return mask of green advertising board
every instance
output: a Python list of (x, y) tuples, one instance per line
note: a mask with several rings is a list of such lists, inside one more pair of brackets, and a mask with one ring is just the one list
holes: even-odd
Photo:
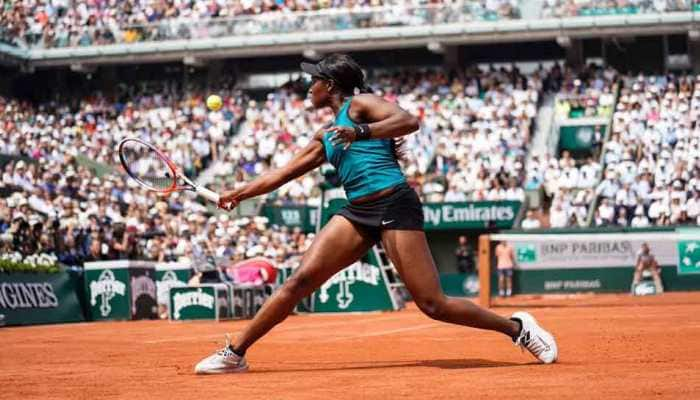
[(271, 225), (286, 226), (292, 228), (300, 227), (306, 233), (315, 232), (316, 228), (318, 212), (317, 207), (313, 207), (304, 205), (280, 206), (276, 206), (266, 205), (263, 209), (262, 214), (268, 218)]
[(85, 285), (89, 314), (92, 320), (118, 320), (141, 319), (152, 319), (157, 317), (157, 297), (155, 281), (155, 270), (153, 262), (140, 261), (116, 260), (85, 263)]
[(164, 307), (168, 307), (169, 301), (169, 289), (172, 287), (186, 286), (192, 274), (192, 265), (188, 263), (166, 262), (168, 263), (155, 263), (155, 271), (157, 300), (158, 304)]
[(458, 230), (481, 229), (507, 229), (511, 228), (520, 210), (521, 202), (515, 201), (481, 201), (477, 202), (443, 203), (423, 203), (423, 207), (425, 222), (423, 227), (427, 230)]
[(327, 281), (314, 293), (313, 306), (314, 312), (348, 312), (390, 310), (395, 309), (391, 294), (381, 270), (378, 266), (365, 262), (358, 261), (334, 275)]
[(479, 282), (478, 275), (474, 273), (467, 274), (465, 273), (439, 273), (440, 284), (444, 293), (449, 296), (462, 297), (476, 297), (479, 293)]
[[(423, 203), (424, 221), (424, 227), (425, 231), (436, 230), (466, 230), (489, 229), (511, 229), (522, 205), (520, 201), (480, 201), (476, 202)], [(323, 227), (337, 211), (348, 203), (341, 188), (324, 192), (323, 206), (320, 223)]]
[[(595, 137), (595, 133), (596, 125), (567, 125), (560, 127), (559, 150), (566, 150), (575, 154), (584, 155), (591, 153)], [(606, 126), (600, 124), (600, 132), (602, 138), (605, 134)]]
[(700, 274), (700, 229), (694, 228), (686, 228), (684, 229), (679, 229), (678, 242), (678, 258), (677, 269), (679, 275)]
[(230, 286), (226, 284), (205, 284), (201, 285), (185, 287), (171, 287), (169, 293), (169, 315), (171, 320), (212, 320), (229, 319), (232, 317), (231, 294)]
[(74, 322), (84, 321), (83, 312), (78, 299), (77, 292), (79, 284), (79, 275), (62, 269), (59, 273), (0, 273), (0, 325), (21, 325)]
[(678, 263), (678, 272), (680, 275), (691, 274), (700, 274), (700, 240), (679, 240), (678, 245), (679, 260)]

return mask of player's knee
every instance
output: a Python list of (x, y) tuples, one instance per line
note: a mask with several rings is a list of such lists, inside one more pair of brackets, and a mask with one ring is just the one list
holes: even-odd
[(428, 297), (424, 298), (416, 299), (416, 303), (420, 310), (430, 318), (437, 320), (444, 320), (446, 313), (446, 300), (444, 296), (437, 296), (433, 297)]

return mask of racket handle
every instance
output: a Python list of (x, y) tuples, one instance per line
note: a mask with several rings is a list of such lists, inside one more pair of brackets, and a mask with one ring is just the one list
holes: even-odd
[(197, 186), (195, 189), (196, 193), (197, 193), (208, 200), (218, 204), (220, 196), (217, 193), (210, 190), (204, 187)]

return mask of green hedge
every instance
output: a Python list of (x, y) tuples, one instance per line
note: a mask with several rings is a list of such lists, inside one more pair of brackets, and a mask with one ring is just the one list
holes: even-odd
[(46, 255), (35, 255), (29, 256), (23, 259), (18, 253), (3, 255), (0, 259), (0, 273), (58, 273), (60, 270), (54, 256)]

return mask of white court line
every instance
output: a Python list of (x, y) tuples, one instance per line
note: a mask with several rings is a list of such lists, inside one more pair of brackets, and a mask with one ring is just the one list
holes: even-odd
[(432, 323), (430, 324), (416, 325), (416, 326), (386, 330), (375, 332), (361, 334), (349, 336), (339, 337), (323, 340), (319, 342), (332, 342), (336, 341), (349, 340), (361, 338), (373, 337), (387, 335), (404, 332), (420, 330), (425, 329), (429, 329), (435, 327), (445, 325), (441, 323)]
[[(369, 318), (354, 320), (319, 323), (315, 324), (305, 324), (307, 325), (279, 329), (272, 332), (276, 333), (289, 332), (310, 329), (316, 329), (337, 326), (342, 326), (356, 323), (360, 323), (376, 321), (385, 321), (405, 319), (406, 315), (395, 315), (382, 318)], [(213, 334), (193, 336), (169, 338), (156, 340), (149, 340), (143, 342), (146, 344), (155, 344), (173, 342), (197, 341), (207, 339), (221, 338), (223, 336), (222, 332), (217, 334)], [(240, 333), (240, 331), (231, 331), (232, 334)]]

